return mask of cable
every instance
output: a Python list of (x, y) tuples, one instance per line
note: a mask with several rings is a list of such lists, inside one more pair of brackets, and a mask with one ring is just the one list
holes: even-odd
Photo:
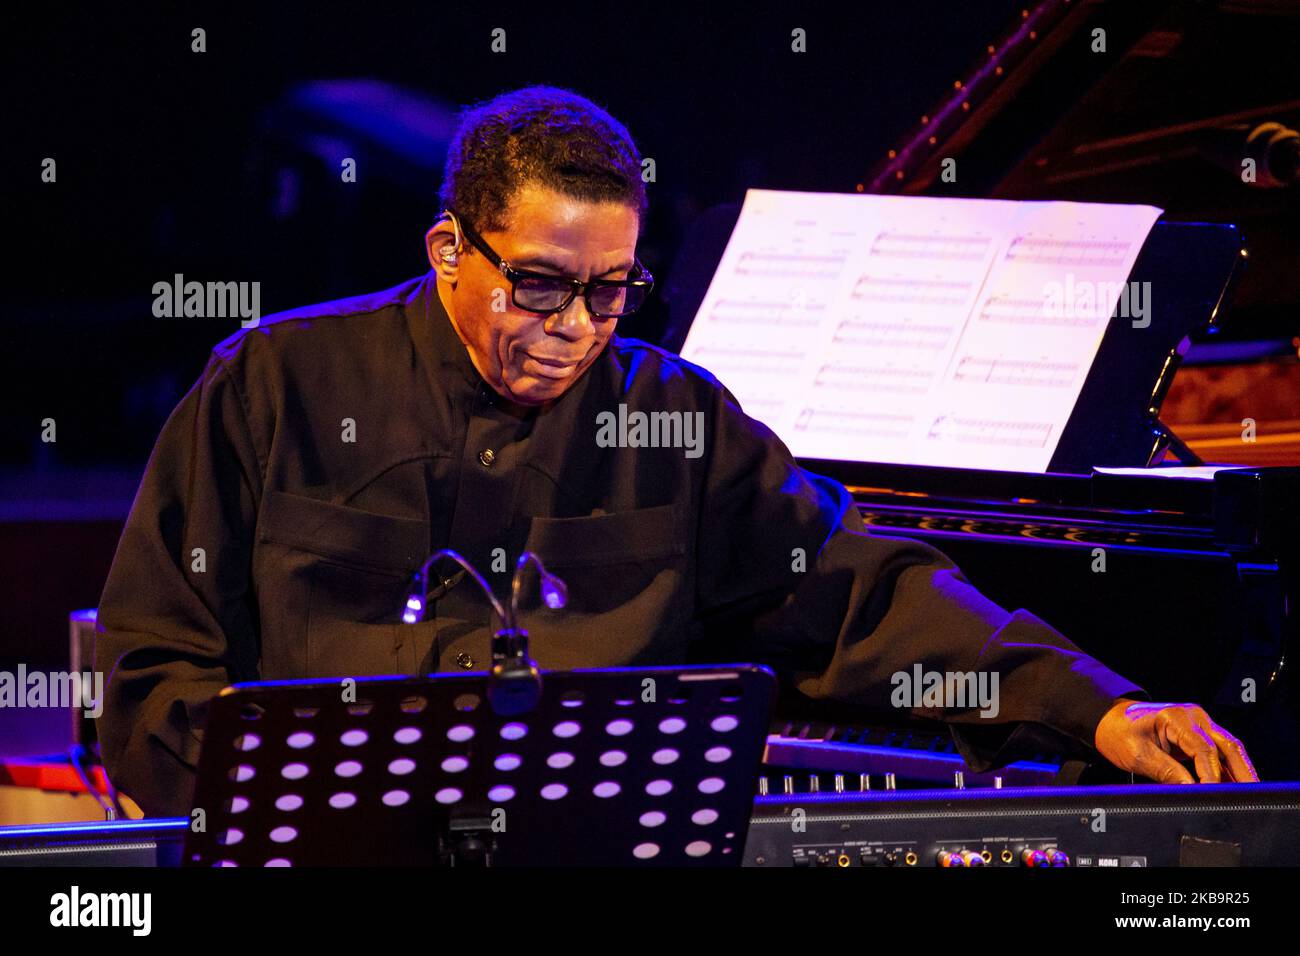
[(106, 799), (93, 784), (82, 764), (82, 757), (86, 750), (84, 746), (78, 743), (68, 748), (67, 754), (72, 766), (84, 788), (97, 802), (103, 810), (107, 820), (113, 820), (119, 817), (120, 804), (115, 807), (116, 799), (111, 803)]

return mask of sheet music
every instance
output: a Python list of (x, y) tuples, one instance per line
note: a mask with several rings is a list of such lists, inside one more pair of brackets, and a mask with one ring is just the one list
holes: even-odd
[(798, 457), (1045, 472), (1142, 244), (1162, 210), (1150, 206), (959, 199), (749, 190), (737, 224), (681, 353), (715, 374), (738, 398), (746, 412), (771, 427)]

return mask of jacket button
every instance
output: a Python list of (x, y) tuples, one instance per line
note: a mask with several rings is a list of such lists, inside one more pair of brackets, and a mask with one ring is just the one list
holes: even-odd
[(478, 458), (481, 464), (486, 467), (491, 467), (495, 460), (495, 452), (490, 448), (479, 451)]
[(469, 654), (465, 652), (460, 652), (456, 658), (456, 663), (458, 667), (465, 670), (469, 670), (473, 668), (475, 664), (474, 658)]

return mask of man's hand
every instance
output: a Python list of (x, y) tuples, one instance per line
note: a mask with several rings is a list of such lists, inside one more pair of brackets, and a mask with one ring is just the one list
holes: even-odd
[(1258, 777), (1241, 742), (1225, 729), (1214, 723), (1202, 708), (1194, 704), (1148, 703), (1120, 698), (1100, 721), (1095, 733), (1095, 746), (1102, 756), (1118, 767), (1163, 783), (1196, 783), (1195, 779), (1179, 761), (1192, 758), (1200, 783), (1259, 781)]

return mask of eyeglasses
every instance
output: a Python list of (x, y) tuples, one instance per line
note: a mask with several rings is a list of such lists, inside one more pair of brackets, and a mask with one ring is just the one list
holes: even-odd
[(477, 232), (454, 210), (448, 209), (465, 236), (512, 285), (512, 303), (522, 310), (548, 315), (564, 311), (578, 294), (583, 295), (589, 313), (596, 318), (617, 318), (633, 313), (642, 306), (653, 288), (654, 276), (635, 258), (631, 277), (624, 280), (593, 279), (585, 283), (577, 279), (515, 268), (495, 252)]

